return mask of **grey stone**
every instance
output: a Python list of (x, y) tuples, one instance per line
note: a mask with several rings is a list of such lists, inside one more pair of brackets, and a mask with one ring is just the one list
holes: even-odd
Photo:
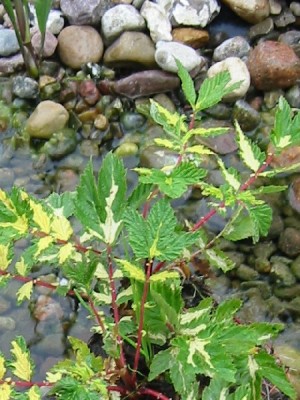
[(146, 25), (144, 18), (140, 14), (133, 6), (126, 4), (119, 4), (105, 12), (102, 18), (101, 23), (101, 29), (102, 35), (104, 40), (110, 43), (123, 33), (123, 32), (128, 31), (141, 31), (145, 29)]
[(109, 0), (60, 0), (60, 6), (63, 13), (67, 18), (71, 25), (95, 25), (99, 23), (105, 11), (112, 7), (113, 3)]
[[(47, 58), (47, 57), (51, 57), (54, 53), (56, 49), (58, 42), (57, 38), (54, 35), (54, 34), (49, 31), (46, 31), (42, 55)], [(41, 34), (39, 30), (37, 29), (33, 34), (31, 40), (32, 45), (37, 55), (41, 53)]]
[(254, 255), (258, 258), (262, 258), (269, 259), (269, 258), (276, 250), (276, 245), (271, 241), (267, 242), (261, 242), (256, 245), (253, 250)]
[(0, 56), (5, 57), (12, 55), (18, 52), (19, 50), (19, 46), (16, 35), (14, 31), (15, 30), (7, 29), (1, 29), (0, 32)]
[(210, 119), (206, 119), (208, 120), (202, 122), (201, 127), (206, 129), (215, 128), (225, 127), (229, 128), (228, 133), (220, 135), (214, 136), (216, 137), (210, 136), (206, 137), (198, 135), (195, 137), (195, 141), (208, 147), (215, 152), (219, 154), (226, 154), (231, 153), (236, 150), (237, 150), (238, 146), (236, 142), (236, 134), (234, 130), (233, 126), (230, 122), (226, 121), (221, 121)]
[(216, 61), (220, 61), (224, 60), (229, 57), (237, 57), (241, 58), (246, 57), (248, 56), (251, 48), (247, 40), (241, 36), (237, 36), (226, 40), (215, 49), (213, 55), (213, 60)]
[(260, 114), (245, 101), (243, 100), (238, 100), (235, 104), (233, 108), (232, 117), (235, 120), (237, 120), (241, 127), (243, 131), (250, 131), (256, 128), (259, 124), (261, 120), (260, 115)]
[(159, 5), (153, 2), (146, 0), (143, 4), (140, 13), (145, 19), (152, 39), (155, 43), (161, 40), (167, 41), (171, 41), (172, 37), (171, 33), (172, 27), (168, 17), (164, 9)]
[(197, 67), (200, 68), (205, 62), (204, 58), (199, 55), (195, 50), (190, 47), (183, 44), (177, 42), (173, 42), (159, 41), (156, 45), (155, 59), (157, 63), (163, 70), (176, 73), (178, 70), (175, 59), (178, 59), (188, 71), (190, 71)]
[(289, 102), (290, 106), (296, 108), (300, 108), (300, 87), (299, 85), (295, 85), (289, 89), (286, 93), (285, 97), (288, 102)]
[(269, 0), (270, 8), (270, 14), (273, 15), (278, 15), (280, 14), (282, 10), (282, 6), (280, 2), (280, 0)]
[(62, 16), (62, 15), (61, 11), (57, 10), (50, 10), (47, 20), (47, 24), (46, 26), (48, 31), (55, 35), (58, 35), (63, 28), (64, 26), (64, 19)]
[(0, 168), (0, 187), (2, 187), (11, 188), (13, 184), (15, 175), (14, 172), (15, 171), (11, 168), (3, 167), (4, 168)]
[(251, 40), (259, 38), (270, 33), (274, 28), (274, 23), (272, 18), (268, 17), (263, 21), (250, 27), (249, 32), (249, 37)]
[(0, 316), (0, 330), (1, 332), (14, 331), (16, 327), (16, 323), (14, 319), (10, 317), (2, 316)]
[(274, 293), (278, 298), (287, 300), (295, 298), (300, 296), (300, 284), (297, 284), (290, 287), (280, 287), (274, 289)]
[(286, 9), (281, 14), (276, 17), (274, 17), (274, 23), (277, 28), (282, 28), (294, 23), (296, 20), (295, 16), (293, 14), (290, 10)]
[(33, 79), (25, 76), (16, 76), (13, 80), (13, 92), (17, 97), (25, 99), (35, 99), (38, 95), (39, 91), (39, 87), (37, 82)]

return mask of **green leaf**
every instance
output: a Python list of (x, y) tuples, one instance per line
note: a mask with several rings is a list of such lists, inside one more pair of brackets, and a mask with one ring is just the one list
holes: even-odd
[(224, 164), (222, 160), (219, 157), (218, 160), (217, 160), (223, 176), (227, 183), (236, 191), (238, 191), (240, 187), (241, 183), (240, 180), (241, 180), (237, 170), (231, 167), (227, 169)]
[(206, 387), (203, 392), (202, 396), (202, 400), (226, 400), (228, 397), (228, 386), (227, 388), (228, 383), (218, 377), (215, 377), (211, 379), (209, 386)]
[(252, 189), (251, 191), (252, 195), (266, 194), (275, 193), (283, 191), (284, 191), (289, 187), (286, 185), (280, 186), (270, 185), (268, 186), (262, 186), (257, 189)]
[(119, 259), (120, 260), (116, 260), (122, 271), (124, 275), (125, 276), (131, 279), (133, 279), (141, 282), (145, 282), (146, 277), (144, 272), (140, 266), (135, 265), (128, 261)]
[(290, 107), (288, 103), (283, 96), (281, 96), (278, 104), (275, 116), (275, 121), (273, 130), (272, 130), (270, 138), (275, 148), (280, 149), (286, 148), (292, 144), (292, 137), (290, 131), (291, 126), (292, 122), (292, 112)]
[(124, 222), (127, 229), (129, 233), (129, 242), (134, 252), (137, 259), (147, 258), (149, 254), (148, 233), (148, 228), (147, 223), (139, 213), (135, 209), (129, 208), (131, 209), (127, 209), (124, 215)]
[(224, 71), (214, 76), (215, 77), (205, 79), (200, 88), (196, 104), (196, 110), (199, 111), (211, 107), (216, 104), (220, 102), (223, 97), (231, 92), (240, 86), (240, 82), (237, 82), (231, 85), (228, 85), (231, 79), (230, 73), (228, 71)]
[(142, 183), (155, 184), (159, 186), (160, 191), (164, 193), (168, 196), (172, 198), (177, 198), (183, 195), (189, 186), (197, 183), (204, 178), (207, 172), (203, 169), (195, 166), (195, 165), (189, 162), (183, 162), (177, 166), (168, 174), (167, 174), (160, 170), (155, 169), (151, 169), (151, 175), (147, 171), (147, 175), (141, 176), (140, 180)]
[(18, 304), (22, 303), (25, 300), (30, 300), (33, 288), (33, 282), (32, 280), (22, 285), (18, 290), (16, 294), (17, 296), (17, 300)]
[(211, 265), (212, 266), (216, 268), (220, 269), (224, 272), (227, 272), (231, 270), (235, 267), (235, 263), (228, 257), (225, 254), (225, 253), (218, 249), (209, 249), (205, 250), (205, 255)]
[(178, 70), (178, 75), (181, 81), (182, 90), (183, 90), (186, 99), (189, 103), (193, 109), (194, 109), (196, 101), (196, 92), (195, 90), (193, 81), (189, 73), (178, 59), (175, 59)]
[(182, 139), (183, 144), (186, 144), (191, 137), (196, 136), (206, 137), (213, 136), (218, 136), (224, 134), (228, 132), (229, 128), (225, 127), (204, 128), (203, 128), (199, 127), (197, 128), (191, 129), (186, 133)]
[[(57, 382), (54, 387), (50, 392), (50, 394), (55, 394), (59, 396), (59, 398), (66, 400), (99, 400), (99, 393), (91, 390), (86, 384), (82, 384), (72, 377), (64, 377)], [(108, 395), (107, 397), (103, 397), (100, 399), (109, 399)]]
[(246, 213), (242, 206), (237, 212), (234, 217), (226, 227), (223, 232), (223, 237), (228, 240), (235, 241), (242, 240), (255, 235), (255, 229), (250, 215)]
[(88, 289), (89, 289), (91, 283), (94, 277), (95, 271), (97, 267), (96, 261), (91, 261), (84, 259), (83, 261), (74, 263), (64, 264), (63, 269), (64, 273), (68, 279), (70, 279), (77, 285), (82, 285)]
[(76, 197), (76, 193), (74, 192), (65, 192), (61, 194), (55, 193), (51, 193), (46, 200), (46, 202), (53, 210), (55, 215), (59, 216), (63, 216), (67, 218), (74, 214), (74, 201)]
[(240, 157), (244, 162), (248, 168), (250, 168), (253, 172), (257, 171), (265, 160), (265, 153), (262, 152), (259, 147), (248, 138), (244, 134), (241, 129), (237, 121), (235, 121), (235, 126), (238, 136), (238, 141)]
[(35, 0), (35, 2), (34, 2), (37, 18), (40, 31), (43, 35), (46, 31), (46, 25), (49, 13), (51, 9), (52, 4), (52, 0)]
[(127, 202), (129, 207), (135, 208), (136, 209), (143, 204), (148, 198), (151, 193), (153, 186), (152, 184), (146, 184), (139, 182), (129, 197)]
[(262, 204), (262, 205), (253, 206), (247, 208), (254, 227), (254, 232), (253, 239), (254, 243), (258, 241), (260, 236), (267, 236), (268, 233), (271, 225), (272, 219), (272, 211), (271, 207), (266, 204)]
[(170, 347), (169, 349), (163, 350), (157, 353), (154, 357), (151, 363), (150, 368), (149, 376), (148, 377), (149, 381), (151, 381), (169, 369), (174, 361), (172, 355)]
[(108, 153), (104, 159), (98, 175), (98, 185), (93, 175), (93, 170), (91, 162), (86, 167), (81, 177), (80, 184), (77, 189), (77, 196), (75, 202), (75, 214), (89, 232), (107, 244), (113, 244), (119, 233), (122, 221), (122, 216), (125, 205), (126, 182), (124, 166), (119, 158), (111, 153)]
[(12, 347), (11, 352), (13, 356), (13, 361), (10, 362), (10, 366), (13, 370), (13, 374), (22, 380), (29, 382), (33, 374), (33, 365), (24, 337), (19, 336), (14, 340), (12, 342)]
[(277, 364), (275, 358), (263, 351), (262, 351), (254, 356), (255, 360), (261, 369), (257, 372), (262, 378), (266, 378), (282, 392), (291, 399), (295, 400), (298, 397), (294, 388), (288, 380), (286, 375), (282, 367)]

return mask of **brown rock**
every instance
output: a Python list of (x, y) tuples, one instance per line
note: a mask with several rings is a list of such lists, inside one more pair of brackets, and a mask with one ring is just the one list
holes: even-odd
[(173, 40), (182, 43), (191, 47), (195, 49), (197, 49), (204, 46), (209, 40), (209, 34), (206, 30), (202, 30), (193, 28), (186, 27), (188, 28), (183, 27), (185, 28), (177, 28), (173, 29), (172, 34)]
[[(286, 149), (281, 150), (280, 154), (276, 155), (274, 155), (272, 163), (271, 162), (272, 167), (276, 168), (280, 168), (287, 167), (300, 162), (300, 146), (293, 146)], [(274, 150), (272, 146), (270, 145), (268, 149), (268, 151), (273, 152)]]
[(103, 44), (102, 39), (98, 32), (93, 28), (89, 26), (68, 26), (61, 31), (58, 37), (58, 45), (59, 55), (63, 63), (74, 69), (80, 69), (82, 65), (88, 62), (99, 62), (103, 54)]
[(104, 63), (111, 65), (121, 65), (134, 62), (135, 63), (141, 64), (147, 67), (152, 67), (156, 66), (156, 64), (154, 56), (155, 52), (155, 48), (154, 44), (150, 38), (143, 33), (139, 32), (128, 32), (123, 33), (105, 52), (104, 57)]
[(79, 89), (79, 93), (87, 104), (91, 105), (95, 105), (98, 100), (99, 100), (100, 94), (93, 80), (85, 80), (80, 84)]
[(295, 53), (292, 48), (287, 45), (286, 44), (274, 41), (266, 41), (257, 45), (250, 53), (248, 61), (248, 67), (253, 85), (260, 90), (271, 90), (279, 88), (287, 88), (293, 86), (300, 77), (300, 60)]

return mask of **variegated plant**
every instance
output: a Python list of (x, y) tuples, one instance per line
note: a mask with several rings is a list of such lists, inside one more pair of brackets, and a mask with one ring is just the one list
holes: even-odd
[[(91, 354), (86, 344), (74, 338), (69, 338), (76, 357), (59, 363), (50, 370), (43, 382), (34, 382), (33, 364), (23, 338), (19, 337), (12, 342), (12, 360), (0, 356), (0, 399), (18, 398), (41, 399), (41, 386), (50, 386), (52, 395), (65, 400), (125, 398), (138, 399), (146, 397), (167, 400), (167, 395), (151, 388), (151, 381), (156, 379), (173, 383), (174, 391), (184, 400), (210, 399), (249, 400), (261, 399), (262, 384), (266, 378), (292, 399), (296, 398), (294, 390), (286, 378), (284, 371), (262, 345), (282, 329), (280, 324), (255, 323), (248, 325), (239, 324), (233, 319), (241, 304), (238, 300), (230, 300), (216, 306), (211, 298), (204, 299), (196, 307), (185, 309), (182, 294), (182, 279), (176, 266), (181, 262), (188, 262), (193, 254), (201, 252), (211, 265), (226, 272), (235, 266), (205, 235), (202, 227), (217, 212), (223, 213), (229, 208), (233, 209), (232, 217), (220, 234), (233, 241), (251, 237), (255, 243), (268, 232), (272, 218), (271, 208), (259, 195), (284, 190), (285, 186), (265, 186), (251, 188), (259, 176), (273, 176), (283, 171), (269, 168), (275, 153), (300, 141), (300, 114), (295, 115), (282, 97), (277, 108), (274, 128), (270, 136), (274, 148), (273, 153), (266, 154), (244, 134), (236, 122), (236, 134), (240, 157), (249, 170), (249, 176), (245, 181), (235, 168), (227, 168), (220, 157), (203, 145), (193, 143), (195, 136), (209, 136), (225, 133), (225, 128), (204, 129), (195, 125), (200, 111), (217, 103), (236, 86), (229, 85), (230, 77), (226, 72), (205, 81), (197, 94), (194, 88), (193, 80), (178, 62), (183, 91), (192, 109), (190, 117), (170, 112), (152, 100), (150, 112), (154, 121), (163, 126), (167, 137), (156, 139), (156, 144), (178, 152), (178, 161), (166, 169), (136, 169), (140, 178), (135, 189), (128, 195), (125, 167), (118, 157), (109, 152), (96, 175), (91, 162), (86, 167), (75, 192), (59, 194), (54, 193), (44, 200), (38, 200), (21, 189), (13, 188), (9, 194), (0, 189), (0, 274), (2, 286), (14, 278), (24, 283), (16, 294), (17, 302), (30, 301), (34, 286), (44, 284), (41, 280), (30, 278), (33, 265), (48, 264), (59, 267), (69, 286), (48, 283), (47, 287), (63, 295), (74, 295), (95, 319), (95, 331), (101, 334), (107, 356), (105, 360)], [(178, 222), (170, 201), (182, 196), (191, 185), (197, 185), (211, 200), (211, 211), (193, 225), (182, 226)], [(216, 158), (225, 183), (218, 188), (206, 182), (206, 171), (199, 167), (203, 154)], [(30, 243), (16, 261), (13, 249), (18, 239), (26, 239)], [(74, 217), (81, 223), (82, 231), (79, 235), (73, 231)], [(134, 354), (134, 360), (129, 364), (126, 349), (129, 345)], [(141, 357), (146, 362), (148, 373), (139, 371)], [(111, 316), (102, 312), (109, 305), (112, 310)], [(122, 278), (127, 278), (129, 285), (119, 285)], [(19, 391), (28, 388), (25, 398)], [(120, 306), (128, 311), (123, 315), (120, 311)]]

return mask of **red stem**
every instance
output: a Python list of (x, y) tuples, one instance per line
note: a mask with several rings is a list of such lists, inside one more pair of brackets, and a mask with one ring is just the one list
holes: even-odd
[(101, 333), (104, 334), (106, 331), (106, 329), (102, 320), (102, 319), (99, 314), (91, 297), (88, 297), (88, 301), (90, 306), (92, 310), (96, 320), (102, 331)]
[[(248, 178), (248, 180), (239, 188), (239, 192), (241, 192), (247, 190), (256, 180), (262, 172), (264, 172), (271, 163), (273, 159), (274, 155), (275, 154), (269, 153), (266, 159), (266, 160), (254, 174)], [(195, 231), (201, 228), (212, 216), (216, 214), (217, 210), (213, 209), (209, 212), (203, 217), (192, 227), (192, 231)], [(223, 202), (219, 204), (219, 208), (223, 208), (226, 204)]]
[(163, 400), (171, 400), (171, 398), (167, 397), (161, 393), (149, 388), (143, 388), (145, 389), (140, 389), (138, 392), (139, 395), (149, 395), (156, 399)]
[(31, 388), (32, 386), (43, 387), (50, 387), (54, 386), (54, 384), (49, 382), (44, 381), (40, 382), (30, 382), (22, 381), (4, 380), (0, 380), (0, 385), (6, 384), (10, 384), (14, 386), (16, 386), (20, 388)]
[(138, 331), (137, 344), (134, 362), (133, 373), (134, 380), (136, 381), (136, 373), (137, 371), (140, 358), (140, 354), (142, 342), (143, 332), (144, 321), (145, 305), (147, 298), (149, 290), (151, 273), (153, 264), (153, 260), (146, 262), (146, 279), (145, 281), (143, 293), (141, 301), (140, 314)]

